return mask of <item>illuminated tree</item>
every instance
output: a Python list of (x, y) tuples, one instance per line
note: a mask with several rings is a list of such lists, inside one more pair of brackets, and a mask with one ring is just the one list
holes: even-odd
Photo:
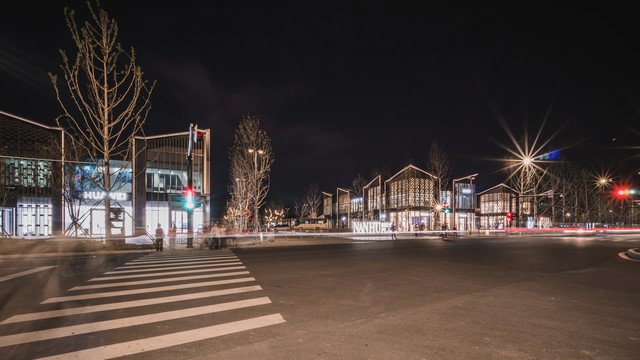
[[(434, 206), (442, 205), (441, 195), (443, 188), (446, 189), (449, 179), (450, 171), (449, 162), (449, 158), (443, 147), (440, 146), (437, 141), (432, 141), (430, 147), (426, 160), (426, 171), (435, 176), (437, 192), (434, 198), (435, 203)], [(439, 211), (435, 211), (435, 223), (438, 224), (440, 213)]]
[(270, 173), (271, 167), (274, 162), (274, 157), (271, 146), (271, 140), (264, 130), (260, 128), (260, 121), (257, 116), (245, 115), (236, 129), (234, 143), (230, 149), (230, 181), (229, 190), (231, 199), (230, 206), (244, 211), (248, 209), (255, 211), (250, 217), (255, 229), (259, 228), (259, 220), (256, 215), (259, 209), (264, 203), (270, 187)]
[[(58, 124), (72, 140), (76, 144), (82, 147), (101, 175), (94, 177), (96, 186), (106, 194), (104, 199), (105, 217), (105, 231), (107, 236), (111, 235), (111, 224), (110, 220), (111, 204), (110, 193), (125, 185), (130, 176), (124, 175), (132, 158), (131, 143), (135, 135), (141, 132), (150, 107), (150, 96), (155, 85), (144, 80), (141, 68), (137, 66), (133, 47), (127, 53), (116, 40), (118, 33), (118, 25), (97, 2), (95, 9), (91, 4), (87, 3), (91, 18), (80, 27), (76, 23), (74, 11), (66, 8), (64, 14), (76, 48), (75, 58), (70, 59), (64, 50), (60, 50), (62, 61), (61, 69), (64, 81), (60, 83), (57, 75), (50, 74), (57, 98), (63, 112), (57, 119)], [(112, 164), (111, 160), (120, 160), (119, 165)]]

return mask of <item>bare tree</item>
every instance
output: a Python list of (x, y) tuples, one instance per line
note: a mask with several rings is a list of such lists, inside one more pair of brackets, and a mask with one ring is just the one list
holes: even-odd
[[(150, 96), (155, 85), (143, 80), (143, 74), (140, 67), (136, 65), (134, 48), (127, 53), (116, 40), (118, 33), (118, 25), (96, 1), (96, 9), (88, 2), (88, 7), (91, 19), (79, 27), (75, 19), (75, 11), (65, 8), (65, 17), (77, 50), (74, 60), (70, 60), (65, 51), (60, 49), (62, 59), (63, 87), (59, 83), (57, 75), (49, 74), (63, 112), (56, 120), (58, 124), (70, 138), (83, 147), (102, 174), (94, 185), (104, 192), (105, 230), (107, 236), (111, 235), (110, 213), (111, 209), (110, 194), (119, 187), (124, 186), (124, 182), (120, 181), (132, 158), (130, 143), (134, 136), (140, 132), (150, 109)], [(119, 165), (115, 165), (111, 160), (120, 160)]]
[(309, 187), (303, 198), (302, 205), (303, 210), (302, 211), (302, 216), (308, 215), (309, 217), (316, 218), (320, 213), (322, 205), (322, 193), (320, 192), (318, 184), (312, 183)]
[(358, 173), (356, 177), (352, 180), (352, 183), (350, 189), (349, 189), (354, 196), (359, 197), (363, 196), (363, 190), (364, 186), (366, 186), (368, 182), (367, 181), (362, 175)]
[(258, 210), (264, 203), (270, 187), (270, 172), (274, 157), (271, 146), (271, 140), (265, 131), (261, 129), (259, 117), (250, 115), (244, 116), (235, 132), (235, 139), (230, 151), (230, 159), (231, 163), (230, 174), (232, 206), (243, 206), (254, 211), (252, 220), (255, 230), (259, 228)]
[[(426, 164), (427, 171), (436, 177), (436, 185), (437, 192), (434, 198), (435, 203), (434, 206), (442, 203), (441, 195), (443, 188), (446, 189), (449, 179), (450, 172), (448, 155), (443, 148), (439, 145), (437, 141), (433, 140), (430, 145), (430, 149), (427, 155)], [(434, 212), (436, 216), (435, 223), (439, 224), (439, 212)]]

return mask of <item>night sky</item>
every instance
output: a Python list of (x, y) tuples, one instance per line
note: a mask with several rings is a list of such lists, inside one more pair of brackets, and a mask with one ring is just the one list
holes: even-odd
[[(146, 127), (147, 135), (186, 131), (190, 122), (212, 129), (213, 211), (218, 217), (225, 201), (228, 169), (227, 153), (237, 124), (243, 114), (258, 114), (275, 150), (270, 198), (291, 205), (313, 181), (324, 191), (335, 192), (336, 187), (347, 187), (358, 173), (369, 179), (374, 170), (385, 167), (394, 173), (411, 162), (423, 169), (431, 140), (437, 140), (451, 157), (454, 177), (477, 173), (480, 191), (506, 179), (500, 160), (508, 153), (497, 144), (511, 145), (507, 133), (498, 119), (502, 116), (517, 138), (526, 131), (534, 135), (550, 110), (541, 138), (546, 139), (557, 133), (547, 148), (560, 148), (563, 158), (583, 163), (597, 172), (607, 170), (625, 178), (637, 172), (639, 149), (634, 149), (640, 128), (640, 65), (637, 17), (633, 9), (614, 4), (561, 8), (557, 3), (492, 5), (482, 1), (458, 5), (448, 2), (411, 6), (392, 1), (256, 3), (239, 2), (161, 2), (103, 1), (103, 6), (120, 26), (119, 40), (125, 47), (134, 46), (146, 78), (158, 81)], [(62, 12), (65, 4), (77, 10), (79, 19), (87, 19), (86, 5), (81, 1), (22, 2), (2, 6), (0, 18), (0, 110), (52, 125), (60, 110), (47, 74), (61, 64), (58, 49), (74, 49)]]

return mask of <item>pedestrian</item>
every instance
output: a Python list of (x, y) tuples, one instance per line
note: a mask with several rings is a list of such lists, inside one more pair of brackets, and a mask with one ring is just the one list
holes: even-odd
[(396, 229), (395, 222), (392, 222), (390, 229), (392, 234), (392, 240), (397, 240), (396, 233), (395, 235)]
[(164, 236), (163, 230), (160, 223), (159, 223), (155, 233), (155, 241), (156, 251), (162, 251), (163, 249), (163, 234)]
[(176, 231), (175, 222), (169, 230), (169, 242), (170, 248), (171, 250), (175, 250), (176, 240)]

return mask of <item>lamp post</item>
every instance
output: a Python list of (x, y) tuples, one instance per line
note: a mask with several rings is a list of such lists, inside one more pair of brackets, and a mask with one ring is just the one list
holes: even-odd
[(600, 196), (597, 201), (598, 215), (598, 216), (601, 228), (603, 226), (602, 221), (603, 223), (602, 208), (603, 203), (603, 199), (605, 192), (605, 188), (608, 188), (610, 183), (611, 183), (612, 179), (606, 176), (602, 176), (597, 179), (597, 186), (600, 190)]
[(527, 176), (527, 182), (529, 182), (529, 176), (528, 172), (531, 170), (529, 169), (532, 165), (533, 161), (532, 157), (526, 156), (521, 159), (522, 164), (520, 172), (520, 184), (518, 200), (517, 222), (516, 226), (520, 227), (522, 226), (523, 210), (523, 203), (522, 203), (524, 192), (524, 177)]
[[(462, 180), (468, 179), (470, 180), (470, 184), (473, 184), (473, 181), (478, 174), (477, 172), (476, 174), (474, 174), (459, 178), (453, 180), (452, 185), (452, 209), (454, 225), (455, 226), (457, 227), (456, 215), (456, 211), (457, 207), (456, 206), (455, 183)], [(473, 205), (473, 197), (472, 199), (472, 207)]]
[(256, 185), (255, 191), (254, 214), (254, 230), (257, 231), (259, 226), (258, 211), (258, 200), (259, 188), (258, 169), (257, 158), (258, 154), (263, 155), (264, 151), (262, 150), (248, 149), (249, 154), (254, 154), (254, 169), (255, 187)]

